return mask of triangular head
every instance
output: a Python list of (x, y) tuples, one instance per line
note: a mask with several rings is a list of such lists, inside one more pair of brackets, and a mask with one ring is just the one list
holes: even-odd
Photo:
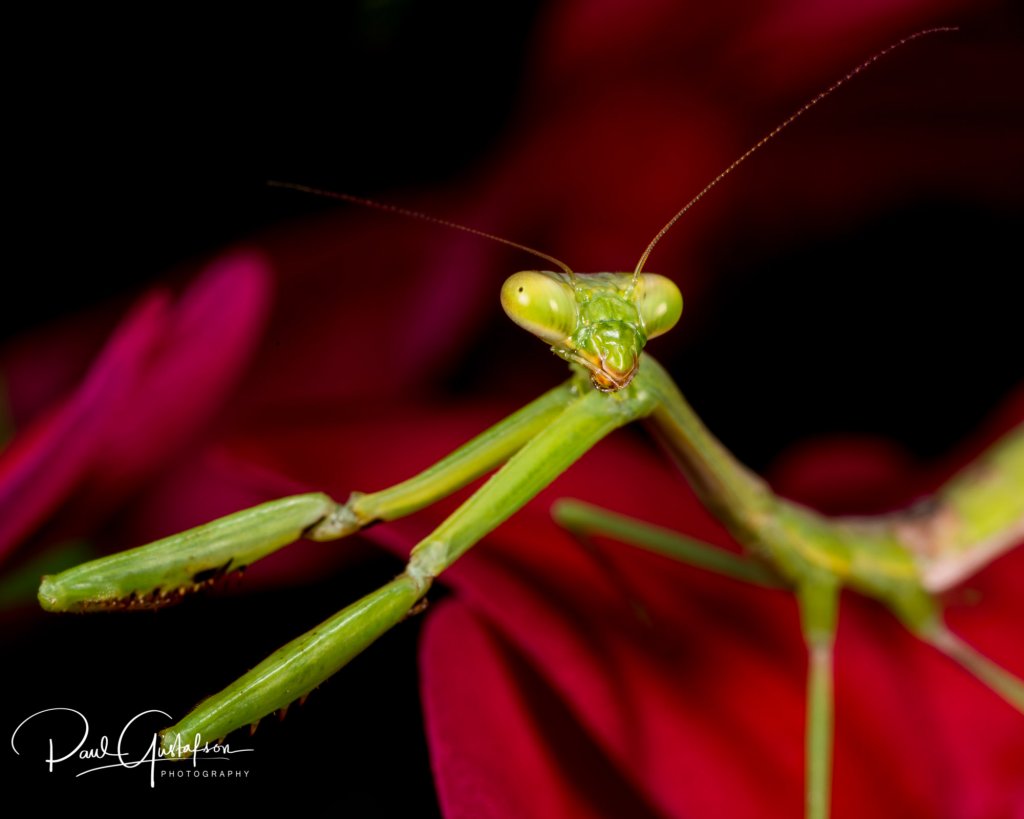
[(637, 372), (641, 352), (647, 340), (667, 332), (678, 322), (682, 309), (682, 297), (675, 283), (663, 276), (650, 273), (603, 273), (579, 275), (546, 271), (521, 271), (507, 279), (501, 291), (502, 306), (513, 321), (552, 346), (552, 351), (563, 358), (586, 368), (595, 387), (601, 391), (614, 392), (627, 386)]

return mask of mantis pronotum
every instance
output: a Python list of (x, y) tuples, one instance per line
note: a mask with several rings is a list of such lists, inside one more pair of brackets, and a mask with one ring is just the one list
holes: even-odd
[[(416, 607), (435, 577), (611, 430), (643, 416), (653, 420), (705, 502), (753, 553), (754, 560), (728, 559), (678, 541), (656, 547), (681, 559), (758, 582), (784, 585), (796, 592), (811, 660), (809, 667), (807, 784), (808, 815), (828, 814), (831, 730), (831, 662), (838, 590), (845, 585), (880, 600), (917, 634), (961, 662), (1020, 709), (1024, 709), (1022, 684), (970, 650), (945, 631), (933, 594), (959, 581), (973, 566), (968, 554), (984, 561), (1020, 539), (1024, 480), (1024, 438), (1019, 430), (984, 457), (984, 485), (969, 471), (948, 484), (927, 513), (865, 521), (830, 520), (778, 498), (730, 457), (697, 419), (663, 369), (640, 351), (647, 339), (670, 329), (682, 310), (680, 296), (668, 280), (642, 272), (650, 250), (677, 218), (733, 168), (840, 83), (883, 54), (884, 50), (811, 101), (726, 169), (659, 231), (632, 273), (578, 276), (563, 265), (563, 273), (523, 272), (507, 280), (502, 299), (511, 317), (571, 362), (573, 377), (420, 475), (384, 491), (354, 495), (342, 506), (318, 493), (274, 501), (141, 548), (84, 565), (44, 581), (39, 598), (53, 610), (152, 606), (250, 563), (303, 535), (317, 540), (341, 537), (377, 520), (390, 520), (415, 511), (507, 461), (506, 466), (442, 525), (415, 548), (405, 573), (282, 649), (164, 733), (166, 750), (174, 752), (177, 736), (218, 738), (300, 698)], [(565, 504), (556, 511), (561, 522), (583, 535), (612, 531), (617, 523), (579, 505)], [(619, 537), (640, 544), (650, 532), (634, 521)], [(940, 542), (931, 538), (939, 521), (945, 527)]]

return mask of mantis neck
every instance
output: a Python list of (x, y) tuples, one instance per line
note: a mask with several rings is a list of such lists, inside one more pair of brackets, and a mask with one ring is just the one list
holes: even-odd
[(777, 501), (765, 482), (739, 462), (709, 431), (685, 399), (669, 375), (652, 357), (645, 355), (636, 381), (641, 388), (650, 390), (657, 396), (657, 405), (650, 416), (657, 434), (679, 465), (704, 505), (730, 528), (742, 541), (747, 542), (757, 529), (759, 520)]

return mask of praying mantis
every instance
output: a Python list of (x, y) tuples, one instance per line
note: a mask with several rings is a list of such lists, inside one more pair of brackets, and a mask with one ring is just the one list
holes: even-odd
[(775, 496), (762, 481), (740, 465), (700, 422), (665, 371), (642, 349), (648, 340), (669, 331), (681, 315), (682, 298), (670, 280), (643, 271), (649, 254), (677, 219), (736, 166), (815, 103), (890, 49), (886, 49), (814, 98), (732, 164), (674, 216), (654, 238), (631, 273), (582, 275), (544, 254), (561, 272), (524, 271), (511, 277), (502, 288), (502, 303), (512, 319), (547, 343), (572, 367), (572, 377), (421, 474), (385, 490), (352, 496), (342, 505), (317, 492), (273, 501), (137, 549), (79, 566), (42, 582), (39, 599), (47, 610), (154, 607), (251, 563), (298, 538), (328, 540), (348, 535), (374, 522), (392, 520), (417, 511), (503, 464), (490, 480), (438, 528), (416, 546), (402, 575), (292, 642), (163, 733), (165, 753), (175, 756), (196, 736), (217, 739), (299, 699), (419, 606), (434, 582), (458, 558), (612, 430), (644, 417), (656, 426), (704, 502), (751, 552), (751, 558), (735, 558), (653, 530), (633, 520), (623, 529), (620, 521), (570, 501), (556, 507), (556, 518), (582, 536), (605, 533), (735, 577), (791, 589), (797, 598), (808, 652), (807, 816), (822, 817), (829, 812), (832, 650), (839, 590), (846, 586), (882, 602), (916, 634), (960, 662), (1020, 710), (1024, 710), (1024, 685), (949, 634), (934, 595), (1020, 539), (1024, 522), (1024, 432), (1018, 429), (937, 493), (933, 506), (907, 515), (868, 520), (831, 520)]

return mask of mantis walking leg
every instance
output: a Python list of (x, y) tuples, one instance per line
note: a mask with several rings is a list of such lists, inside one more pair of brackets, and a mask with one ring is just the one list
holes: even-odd
[[(803, 633), (808, 652), (807, 700), (805, 754), (806, 776), (806, 816), (810, 819), (824, 819), (829, 813), (833, 719), (833, 652), (839, 588), (829, 577), (804, 584), (797, 591)], [(578, 538), (597, 534), (670, 557), (681, 562), (755, 585), (770, 588), (787, 588), (785, 581), (767, 565), (730, 553), (675, 532), (573, 500), (559, 500), (552, 509), (554, 519)]]
[(830, 810), (831, 765), (833, 736), (833, 649), (838, 611), (839, 585), (829, 577), (804, 584), (798, 590), (797, 595), (800, 607), (802, 631), (808, 652), (808, 668), (805, 746), (805, 779), (806, 815), (808, 819), (826, 819)]
[(576, 537), (586, 538), (593, 535), (609, 537), (617, 541), (670, 557), (681, 562), (755, 585), (772, 588), (785, 587), (785, 583), (770, 567), (744, 556), (739, 556), (693, 538), (626, 516), (610, 512), (599, 507), (571, 499), (561, 499), (553, 505), (551, 512), (554, 519)]
[(1019, 711), (1024, 714), (1024, 682), (983, 655), (948, 630), (943, 623), (937, 622), (917, 635), (938, 649), (956, 662), (1005, 699)]

